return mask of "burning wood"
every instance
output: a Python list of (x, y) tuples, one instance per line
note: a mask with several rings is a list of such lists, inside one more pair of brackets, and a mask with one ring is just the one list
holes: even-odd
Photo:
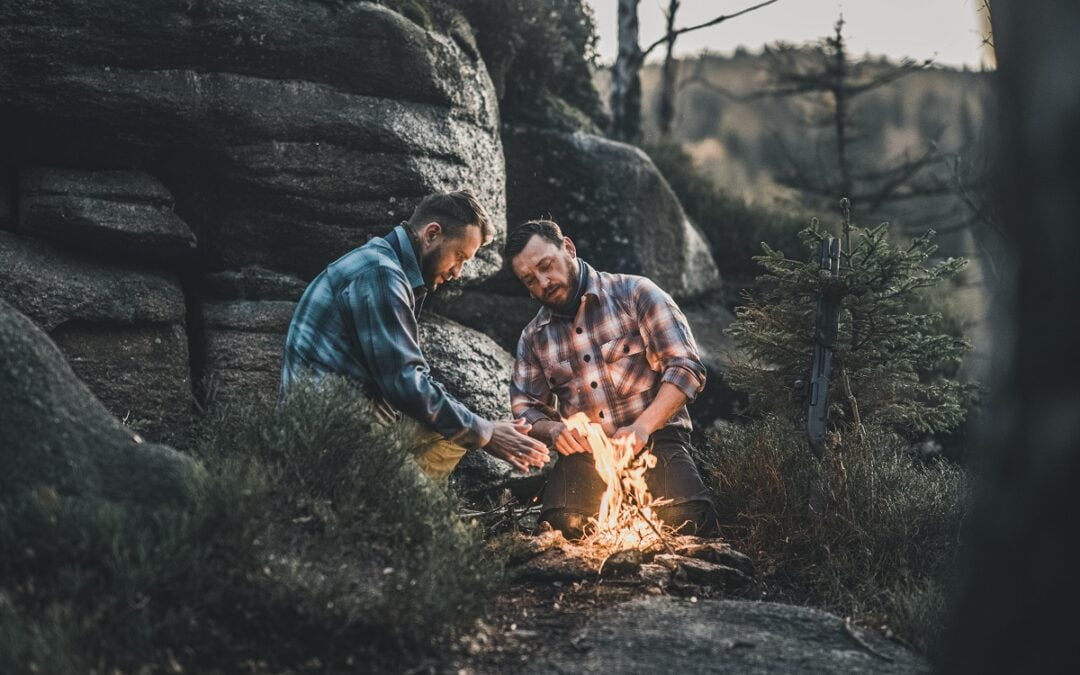
[(660, 544), (667, 546), (663, 533), (663, 524), (652, 508), (666, 504), (667, 500), (652, 500), (644, 477), (646, 471), (656, 466), (657, 459), (648, 448), (635, 455), (630, 439), (610, 440), (599, 424), (591, 422), (584, 413), (579, 412), (564, 420), (567, 427), (578, 432), (586, 441), (592, 453), (596, 470), (606, 485), (597, 517), (594, 521), (595, 529), (587, 539), (587, 543), (616, 551), (630, 548), (643, 549)]

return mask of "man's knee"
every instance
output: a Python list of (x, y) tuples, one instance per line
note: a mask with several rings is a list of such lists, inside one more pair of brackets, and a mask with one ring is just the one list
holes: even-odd
[(467, 451), (464, 447), (449, 440), (437, 433), (432, 433), (423, 438), (413, 451), (415, 461), (426, 475), (434, 480), (447, 480), (450, 475)]
[(655, 507), (658, 516), (666, 526), (674, 528), (679, 534), (705, 537), (716, 536), (718, 528), (717, 515), (712, 504), (706, 500), (693, 500), (681, 504)]
[(576, 510), (563, 508), (557, 508), (546, 511), (541, 515), (540, 522), (549, 524), (552, 528), (561, 532), (568, 539), (580, 539), (585, 536), (589, 521), (588, 516)]

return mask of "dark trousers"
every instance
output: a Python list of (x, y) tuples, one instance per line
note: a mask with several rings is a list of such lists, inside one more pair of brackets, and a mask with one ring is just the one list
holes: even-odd
[[(651, 436), (652, 452), (657, 458), (657, 465), (646, 472), (645, 479), (652, 499), (670, 499), (671, 504), (653, 509), (666, 525), (679, 528), (680, 533), (710, 536), (716, 532), (716, 517), (712, 497), (702, 480), (690, 454), (689, 433), (682, 429), (665, 427)], [(570, 538), (581, 538), (589, 518), (597, 516), (605, 484), (596, 471), (591, 454), (575, 454), (559, 457), (549, 477), (542, 496), (541, 518)]]

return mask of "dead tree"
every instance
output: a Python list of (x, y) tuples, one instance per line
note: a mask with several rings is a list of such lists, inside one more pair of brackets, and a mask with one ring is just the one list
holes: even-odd
[(617, 57), (612, 69), (612, 79), (610, 99), (612, 118), (611, 135), (615, 138), (634, 142), (640, 135), (641, 121), (640, 108), (641, 90), (639, 73), (641, 61), (639, 43), (638, 0), (618, 0), (618, 48)]
[(843, 32), (844, 22), (842, 16), (835, 24), (834, 34), (824, 39), (815, 49), (807, 50), (784, 44), (768, 49), (771, 66), (771, 83), (751, 97), (799, 98), (802, 102), (819, 106), (818, 112), (803, 112), (805, 126), (824, 132), (825, 147), (831, 146), (832, 159), (806, 158), (803, 141), (797, 146), (781, 138), (776, 142), (785, 165), (777, 176), (779, 182), (825, 204), (834, 204), (845, 196), (864, 215), (877, 213), (886, 204), (919, 198), (952, 194), (954, 188), (944, 170), (948, 155), (938, 150), (933, 143), (894, 162), (866, 161), (857, 158), (854, 147), (865, 138), (859, 131), (859, 120), (854, 108), (861, 97), (909, 74), (931, 66), (932, 60), (917, 62), (909, 58), (884, 70), (874, 64), (851, 60)]
[(1016, 265), (1008, 285), (1013, 295), (997, 334), (1005, 335), (993, 360), (1001, 368), (980, 446), (981, 472), (979, 499), (965, 535), (966, 559), (952, 607), (950, 627), (941, 641), (938, 672), (959, 675), (982, 673), (1080, 673), (1080, 652), (1076, 648), (1080, 583), (1074, 564), (1080, 557), (1080, 364), (1075, 355), (1080, 339), (1080, 313), (1074, 310), (1080, 289), (1080, 229), (1075, 224), (1080, 205), (1080, 92), (1080, 4), (1061, 0), (992, 0), (997, 92), (995, 206)]
[[(669, 137), (674, 116), (675, 108), (676, 83), (678, 72), (678, 64), (674, 57), (674, 48), (677, 37), (673, 37), (666, 42), (665, 56), (662, 68), (660, 92), (658, 107), (658, 121), (660, 136), (665, 139)], [(675, 20), (680, 4), (680, 0), (670, 0), (666, 12), (666, 34), (673, 35), (675, 30)]]
[[(678, 1), (670, 2), (668, 9), (667, 29), (664, 36), (642, 49), (639, 43), (638, 7), (640, 0), (619, 0), (618, 11), (618, 49), (616, 61), (612, 69), (612, 81), (610, 99), (612, 122), (610, 134), (613, 138), (629, 142), (636, 142), (640, 139), (641, 127), (640, 71), (646, 57), (662, 45), (668, 45), (668, 61), (672, 59), (673, 45), (679, 36), (719, 24), (729, 20), (775, 3), (780, 0), (767, 0), (730, 14), (718, 16), (699, 24), (680, 28), (675, 28), (675, 15), (679, 5)], [(671, 86), (674, 92), (674, 82)]]

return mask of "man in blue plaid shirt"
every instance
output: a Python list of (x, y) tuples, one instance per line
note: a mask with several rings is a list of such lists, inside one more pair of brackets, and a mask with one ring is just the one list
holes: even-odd
[(377, 237), (333, 262), (310, 283), (297, 306), (286, 338), (281, 376), (282, 395), (287, 395), (289, 387), (302, 378), (341, 376), (352, 381), (384, 411), (409, 415), (430, 431), (411, 452), (422, 469), (433, 478), (445, 479), (468, 449), (480, 448), (524, 471), (544, 464), (549, 457), (543, 444), (529, 437), (530, 426), (522, 421), (488, 421), (467, 408), (432, 378), (418, 341), (417, 318), (426, 293), (460, 276), (463, 267), (495, 234), (484, 208), (469, 191), (432, 194), (422, 200), (410, 218), (383, 237)]
[(541, 518), (569, 536), (580, 536), (589, 517), (595, 517), (605, 485), (595, 470), (587, 443), (561, 421), (580, 411), (613, 438), (630, 438), (636, 451), (650, 443), (659, 463), (644, 474), (652, 497), (671, 500), (670, 505), (656, 508), (662, 521), (687, 533), (710, 535), (717, 525), (711, 495), (704, 485), (689, 452), (691, 422), (685, 405), (704, 388), (706, 373), (685, 316), (668, 294), (646, 277), (597, 271), (576, 256), (575, 246), (554, 222), (544, 220), (527, 222), (509, 235), (504, 254), (519, 279), (542, 306), (520, 336), (511, 383), (512, 412), (532, 425), (532, 435), (549, 443), (561, 454), (544, 489)]

